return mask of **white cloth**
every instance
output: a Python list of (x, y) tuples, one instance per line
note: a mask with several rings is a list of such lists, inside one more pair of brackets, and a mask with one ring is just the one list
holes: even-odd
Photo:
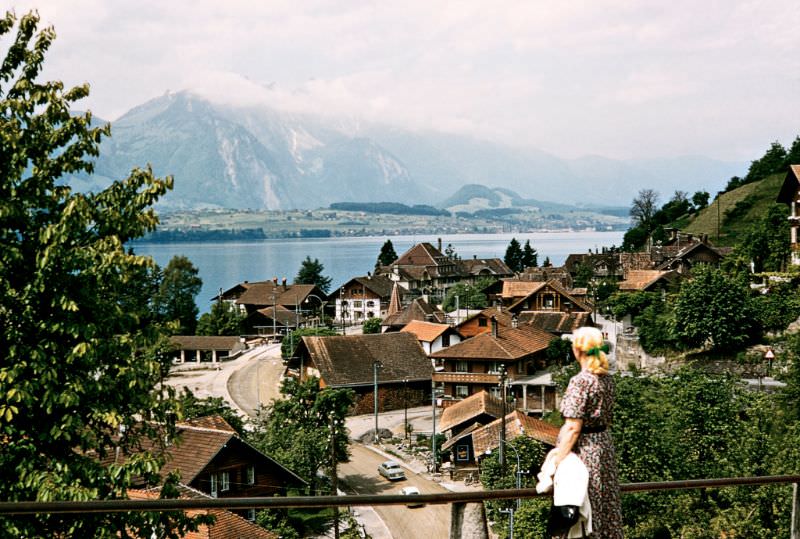
[(557, 450), (553, 449), (548, 454), (537, 477), (538, 481), (536, 488), (537, 492), (543, 493), (553, 489), (554, 493), (553, 502), (555, 506), (573, 505), (579, 507), (580, 519), (570, 530), (568, 534), (568, 538), (579, 538), (583, 537), (592, 533), (591, 506), (588, 495), (589, 472), (585, 465), (575, 453), (570, 452), (562, 461), (557, 468), (553, 462)]

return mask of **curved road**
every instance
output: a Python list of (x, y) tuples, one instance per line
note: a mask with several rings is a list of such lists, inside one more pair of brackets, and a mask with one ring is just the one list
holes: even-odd
[[(349, 494), (397, 494), (405, 486), (416, 486), (422, 494), (444, 493), (448, 492), (444, 487), (423, 477), (406, 468), (406, 481), (389, 482), (377, 473), (377, 466), (387, 458), (359, 444), (351, 444), (351, 462), (339, 464), (339, 479), (344, 484), (340, 487)], [(429, 505), (424, 507), (410, 508), (403, 506), (377, 506), (373, 509), (385, 523), (394, 539), (445, 538), (449, 536), (450, 526), (450, 505)]]

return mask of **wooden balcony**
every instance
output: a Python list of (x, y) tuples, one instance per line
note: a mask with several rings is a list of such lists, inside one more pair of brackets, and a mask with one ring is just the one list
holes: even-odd
[(500, 374), (480, 373), (456, 372), (437, 372), (433, 374), (433, 381), (439, 383), (473, 384), (498, 384), (500, 381)]

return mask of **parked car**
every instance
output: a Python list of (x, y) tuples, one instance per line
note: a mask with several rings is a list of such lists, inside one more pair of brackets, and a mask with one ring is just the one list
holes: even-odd
[(382, 463), (378, 466), (378, 471), (380, 475), (391, 481), (396, 480), (401, 480), (405, 479), (405, 472), (398, 462), (389, 460)]
[[(418, 488), (414, 486), (409, 486), (401, 489), (400, 494), (413, 497), (421, 494)], [(425, 505), (424, 503), (416, 500), (411, 500), (406, 504), (408, 508), (409, 507), (421, 507)]]

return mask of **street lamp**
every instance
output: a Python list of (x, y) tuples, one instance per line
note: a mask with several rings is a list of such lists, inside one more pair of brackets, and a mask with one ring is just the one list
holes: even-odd
[(378, 422), (378, 370), (384, 367), (380, 361), (377, 360), (373, 362), (373, 378), (374, 386), (373, 390), (374, 394), (374, 409), (375, 425), (374, 442), (376, 445), (379, 443)]
[(319, 301), (321, 305), (320, 318), (320, 322), (323, 327), (325, 326), (324, 316), (324, 312), (325, 306), (328, 302), (326, 300), (322, 300), (321, 298), (314, 294), (308, 294), (304, 302), (308, 304), (309, 298), (313, 297)]
[(403, 390), (404, 412), (404, 439), (408, 442), (408, 418), (407, 411), (408, 407), (407, 396), (407, 387), (408, 379), (403, 379)]
[[(517, 491), (521, 489), (521, 477), (522, 473), (520, 461), (520, 456), (518, 450), (511, 444), (502, 439), (498, 449), (502, 450), (503, 446), (507, 446), (514, 450), (516, 458), (516, 469), (515, 471), (516, 479), (515, 483)], [(509, 539), (513, 539), (514, 535), (514, 517), (515, 509), (512, 507), (508, 509), (501, 509), (499, 513), (508, 514), (509, 516)], [(519, 510), (521, 506), (521, 499), (517, 498), (516, 510)], [(485, 454), (490, 455), (492, 449), (488, 449)]]

